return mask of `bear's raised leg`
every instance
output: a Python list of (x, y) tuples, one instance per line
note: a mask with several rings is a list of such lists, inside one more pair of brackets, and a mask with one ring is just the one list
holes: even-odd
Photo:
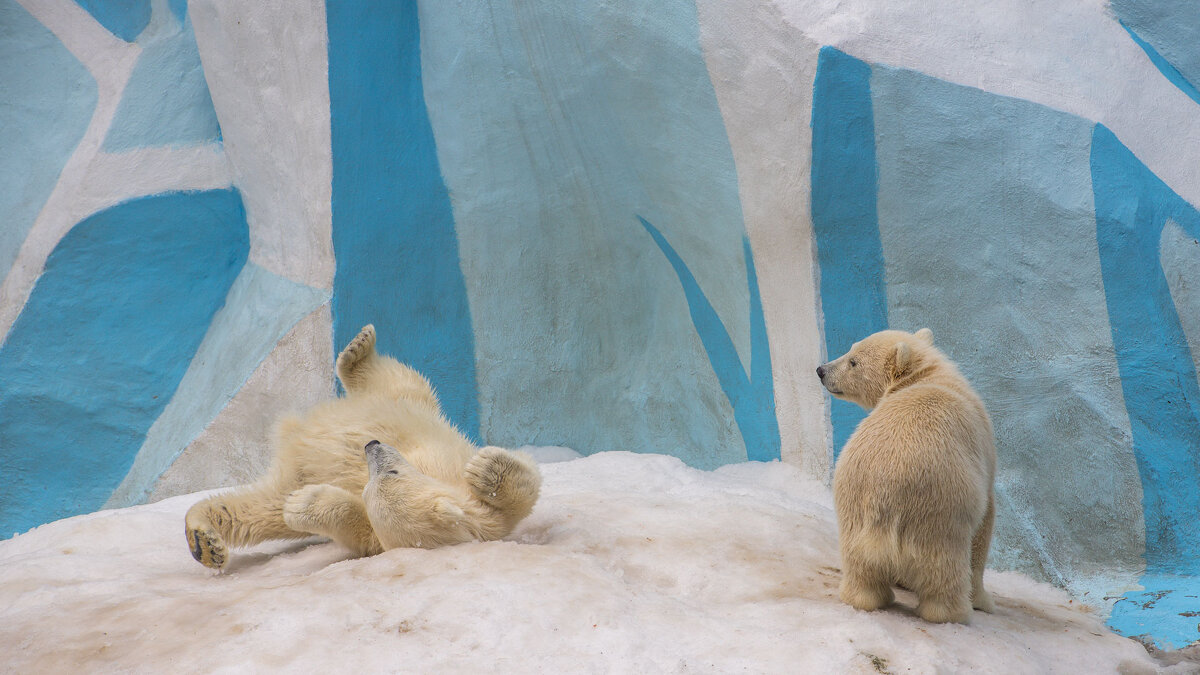
[(840, 597), (843, 602), (859, 610), (872, 611), (888, 606), (894, 602), (894, 593), (891, 587), (891, 580), (880, 571), (862, 563), (843, 551), (843, 576), (839, 590)]
[(994, 612), (994, 604), (990, 595), (983, 586), (983, 577), (991, 539), (995, 512), (993, 495), (989, 494), (987, 510), (983, 520), (972, 541), (971, 556), (971, 594), (972, 606), (976, 609), (990, 613)]
[(307, 534), (289, 528), (283, 519), (284, 496), (270, 486), (250, 485), (228, 493), (215, 495), (199, 502), (190, 508), (185, 517), (185, 532), (193, 557), (203, 565), (216, 569), (224, 568), (229, 559), (228, 547), (250, 546), (267, 540), (304, 538)]
[(338, 377), (348, 394), (366, 392), (409, 401), (429, 406), (440, 413), (440, 405), (429, 381), (415, 370), (390, 357), (381, 356), (375, 351), (376, 335), (373, 325), (369, 324), (363, 328), (338, 356), (336, 366)]
[(494, 446), (488, 446), (479, 450), (467, 463), (465, 473), (469, 487), (476, 498), (500, 512), (509, 530), (530, 513), (539, 496), (541, 476), (535, 461), (525, 452), (516, 453)]
[[(971, 578), (970, 561), (966, 558), (965, 543), (957, 548), (963, 553), (929, 553), (912, 576), (912, 589), (918, 597), (917, 614), (927, 621), (935, 623), (952, 622), (966, 624), (970, 623), (972, 607), (970, 597)], [(947, 550), (954, 550), (948, 545)]]
[(360, 497), (342, 488), (327, 484), (309, 485), (294, 491), (287, 497), (283, 510), (283, 519), (293, 529), (330, 538), (360, 556), (374, 555), (384, 551), (369, 521), (365, 505)]

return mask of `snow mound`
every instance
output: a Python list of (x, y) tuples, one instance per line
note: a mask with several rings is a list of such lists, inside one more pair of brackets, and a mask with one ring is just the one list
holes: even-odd
[(704, 473), (668, 456), (604, 453), (541, 466), (546, 480), (539, 505), (507, 541), (475, 543), (434, 550), (400, 549), (369, 558), (348, 560), (345, 549), (321, 540), (268, 545), (235, 554), (228, 572), (216, 574), (193, 562), (183, 537), (183, 515), (199, 494), (53, 522), (0, 544), (0, 647), (6, 672), (461, 672), (879, 672), (1068, 673), (1151, 672), (1161, 668), (1138, 643), (1117, 636), (1061, 591), (1014, 573), (990, 573), (986, 579), (999, 608), (995, 615), (977, 613), (971, 626), (927, 624), (914, 616), (912, 594), (898, 592), (898, 606), (868, 614), (839, 603), (835, 521), (828, 489), (785, 463), (746, 463)]

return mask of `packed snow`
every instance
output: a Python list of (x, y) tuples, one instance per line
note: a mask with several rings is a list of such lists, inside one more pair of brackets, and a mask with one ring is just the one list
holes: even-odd
[[(0, 671), (25, 673), (76, 672), (192, 673), (255, 672), (487, 672), (1026, 673), (1189, 672), (1187, 662), (1168, 667), (1150, 657), (1140, 644), (1109, 632), (1101, 621), (1060, 591), (1015, 573), (989, 573), (986, 579), (999, 608), (995, 615), (976, 613), (971, 626), (926, 624), (915, 616), (913, 595), (898, 591), (898, 604), (882, 612), (859, 612), (839, 602), (836, 526), (829, 489), (783, 463), (745, 463), (702, 472), (661, 454), (605, 453), (542, 465), (544, 488), (536, 509), (507, 540), (429, 550), (404, 549), (355, 560), (336, 544), (319, 540), (270, 544), (236, 553), (225, 573), (212, 572), (193, 561), (183, 536), (183, 513), (201, 494), (56, 521), (0, 543)], [(539, 452), (541, 461), (578, 457), (566, 448)]]

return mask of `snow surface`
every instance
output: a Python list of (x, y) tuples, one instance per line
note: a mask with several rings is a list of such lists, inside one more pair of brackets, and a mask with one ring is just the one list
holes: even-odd
[[(786, 463), (745, 463), (706, 472), (690, 468), (671, 456), (605, 452), (585, 458), (543, 464), (544, 488), (538, 506), (507, 541), (467, 544), (434, 550), (404, 549), (356, 560), (338, 545), (318, 540), (266, 545), (234, 555), (228, 571), (217, 574), (193, 562), (183, 535), (183, 514), (200, 494), (56, 521), (0, 543), (0, 672), (453, 672), (487, 670), (501, 672), (1004, 673), (1188, 672), (1189, 663), (1164, 668), (1137, 643), (1116, 635), (1063, 592), (1015, 573), (988, 573), (987, 582), (999, 608), (995, 615), (976, 613), (971, 626), (927, 624), (913, 615), (914, 596), (901, 590), (895, 607), (867, 614), (838, 602), (836, 527), (829, 490)], [(567, 449), (537, 452), (544, 462), (577, 456)]]

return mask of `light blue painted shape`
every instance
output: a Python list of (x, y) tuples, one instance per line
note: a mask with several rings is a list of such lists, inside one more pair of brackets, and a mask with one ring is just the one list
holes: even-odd
[(1163, 230), (1159, 246), (1159, 256), (1172, 300), (1178, 312), (1182, 328), (1187, 340), (1194, 367), (1200, 371), (1200, 237), (1191, 237), (1176, 223), (1168, 221)]
[(126, 474), (148, 430), (170, 400), (249, 252), (248, 231), (241, 199), (235, 190), (157, 195), (129, 201), (93, 215), (77, 224), (55, 247), (0, 353), (0, 462), (5, 468), (5, 490), (0, 491), (0, 533), (7, 535), (59, 518), (92, 511), (102, 506)]
[(333, 164), (333, 240), (336, 262), (332, 308), (336, 349), (348, 343), (366, 323), (374, 323), (378, 336), (378, 349), (416, 368), (432, 381), (448, 418), (474, 440), (480, 438), (473, 335), (450, 202), (442, 177), (423, 96), (417, 7), (415, 0), (381, 3), (330, 0), (327, 4)]
[(1178, 576), (1190, 577), (1189, 589), (1200, 588), (1200, 529), (1196, 525), (1196, 514), (1200, 512), (1200, 393), (1195, 366), (1160, 262), (1159, 245), (1164, 226), (1171, 220), (1190, 237), (1200, 237), (1200, 212), (1179, 197), (1135, 157), (1105, 126), (1095, 125), (1090, 163), (1096, 207), (1096, 226), (1109, 315), (1143, 489), (1146, 530), (1146, 591), (1129, 593), (1114, 608), (1109, 626), (1128, 635), (1143, 628), (1159, 645), (1180, 647), (1200, 639), (1200, 627), (1194, 623), (1180, 635), (1178, 618), (1162, 608), (1172, 604), (1146, 603), (1147, 594), (1165, 591), (1163, 579)]
[(106, 29), (117, 37), (127, 42), (133, 42), (149, 24), (152, 12), (150, 0), (76, 0), (77, 4), (84, 9)]
[(0, 230), (0, 280), (7, 275), (38, 215), (57, 182), (63, 168), (86, 131), (98, 98), (97, 82), (50, 31), (13, 0), (0, 0), (0, 129), (4, 133), (0, 157), (0, 214), (4, 218)]
[[(883, 257), (876, 208), (877, 179), (874, 121), (870, 86), (871, 66), (832, 47), (823, 47), (819, 53), (811, 119), (812, 131), (811, 208), (820, 272), (820, 290), (827, 358), (834, 359), (849, 351), (853, 343), (888, 326)], [(830, 416), (833, 428), (833, 445), (835, 456), (867, 413), (853, 403), (831, 398)]]
[(185, 146), (220, 141), (221, 137), (218, 121), (205, 78), (194, 35), (190, 22), (179, 24), (172, 21), (162, 25), (162, 30), (143, 43), (143, 50), (133, 71), (102, 147), (107, 153), (138, 148), (161, 146)]
[(169, 5), (170, 9), (180, 23), (183, 24), (187, 22), (187, 0), (169, 0)]
[(1200, 45), (1200, 10), (1194, 0), (1112, 0), (1110, 7), (1118, 20), (1138, 46), (1142, 48), (1155, 66), (1168, 80), (1195, 101), (1200, 104)]
[(780, 438), (775, 410), (773, 377), (764, 319), (749, 239), (743, 238), (751, 312), (752, 359), (749, 377), (739, 358), (725, 327), (687, 265), (653, 225), (639, 216), (639, 220), (665, 255), (678, 277), (686, 298), (694, 325), (724, 392), (731, 405), (750, 460), (755, 461), (780, 460)]
[[(1040, 105), (942, 81), (919, 73), (875, 65), (871, 81), (879, 168), (878, 211), (891, 326), (909, 330), (930, 326), (939, 347), (955, 360), (991, 410), (999, 457), (997, 484), (1007, 497), (1000, 504), (991, 560), (995, 567), (1019, 570), (1080, 591), (1084, 575), (1095, 573), (1088, 561), (1101, 561), (1115, 569), (1138, 570), (1145, 544), (1136, 463), (1129, 446), (1130, 431), (1105, 304), (1089, 170), (1093, 122)], [(1097, 605), (1113, 586), (1089, 588)]]
[(230, 289), (224, 305), (216, 314), (170, 402), (154, 422), (122, 483), (105, 504), (105, 508), (118, 508), (142, 503), (151, 493), (158, 478), (200, 434), (238, 392), (279, 341), (302, 319), (329, 300), (329, 291), (296, 283), (250, 263), (245, 265)]
[(638, 213), (657, 224), (694, 273), (744, 363), (751, 363), (751, 330), (743, 242), (745, 232), (732, 153), (699, 41), (699, 26), (694, 3), (622, 0), (613, 2), (486, 0), (474, 3), (419, 2), (424, 86), (441, 165), (451, 196), (475, 333), (482, 429), (489, 442), (504, 445), (565, 445), (582, 451), (625, 450), (673, 453), (693, 466), (710, 468), (748, 456), (735, 417), (679, 292), (678, 279), (629, 214)]

